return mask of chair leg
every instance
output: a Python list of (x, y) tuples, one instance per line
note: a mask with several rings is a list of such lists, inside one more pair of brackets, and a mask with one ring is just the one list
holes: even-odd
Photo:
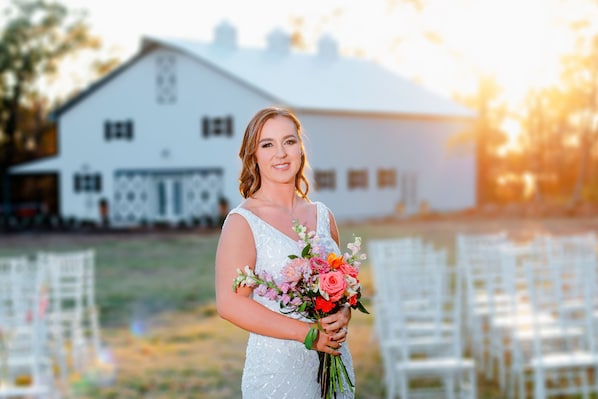
[(545, 394), (544, 390), (545, 380), (544, 375), (542, 370), (535, 370), (534, 373), (534, 399), (545, 399)]
[(583, 383), (583, 390), (582, 395), (583, 393), (583, 399), (590, 399), (590, 391), (589, 387), (588, 382), (587, 370), (585, 368), (581, 370), (580, 370), (582, 385)]
[(408, 399), (408, 379), (404, 373), (403, 373), (398, 377), (399, 382), (399, 386), (400, 396), (401, 399)]
[(477, 383), (475, 367), (472, 367), (470, 371), (470, 391), (471, 393), (470, 398), (473, 399), (477, 399), (476, 393), (477, 389)]
[(455, 399), (455, 376), (451, 376), (444, 379), (444, 383), (447, 394), (448, 392), (447, 398), (450, 399)]

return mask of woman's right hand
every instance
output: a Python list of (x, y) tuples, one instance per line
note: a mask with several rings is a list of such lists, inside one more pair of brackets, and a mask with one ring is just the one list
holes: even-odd
[(342, 345), (342, 343), (334, 340), (332, 336), (327, 334), (323, 331), (319, 329), (317, 338), (312, 347), (312, 349), (320, 352), (324, 352), (336, 356), (341, 354), (338, 350)]

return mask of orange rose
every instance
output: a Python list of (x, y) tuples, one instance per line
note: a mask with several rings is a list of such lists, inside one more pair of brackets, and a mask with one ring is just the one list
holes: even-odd
[(343, 256), (340, 256), (340, 257), (333, 253), (330, 253), (327, 258), (328, 263), (330, 264), (331, 268), (336, 269), (342, 264), (345, 263)]

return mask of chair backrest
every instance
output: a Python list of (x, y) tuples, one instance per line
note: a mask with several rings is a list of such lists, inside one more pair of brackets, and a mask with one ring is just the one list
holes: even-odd
[[(399, 300), (395, 303), (396, 309), (394, 315), (402, 357), (405, 361), (415, 355), (461, 357), (463, 353), (461, 337), (462, 318), (461, 305), (461, 272), (459, 268), (448, 267), (435, 270), (425, 269), (410, 269), (402, 273), (403, 282), (396, 289)], [(417, 290), (413, 290), (413, 286), (418, 286)]]
[(27, 317), (31, 318), (30, 312), (34, 295), (41, 295), (42, 290), (45, 276), (37, 267), (36, 263), (30, 261), (25, 257), (14, 257), (12, 258), (0, 258), (0, 329), (4, 326), (17, 326), (28, 322)]
[(405, 238), (387, 239), (377, 239), (368, 241), (368, 257), (372, 267), (376, 296), (378, 296), (384, 301), (391, 300), (396, 291), (396, 283), (401, 280), (401, 272), (411, 269), (428, 269), (445, 268), (447, 259), (445, 250), (436, 250), (432, 245), (423, 242), (420, 238), (410, 237)]
[[(534, 350), (537, 359), (541, 359), (544, 354), (553, 350), (554, 343), (544, 337), (551, 336), (559, 340), (560, 345), (571, 351), (584, 351), (590, 353), (596, 353), (593, 309), (596, 292), (595, 275), (595, 264), (590, 260), (575, 262), (565, 258), (553, 258), (549, 263), (529, 261), (525, 262), (525, 269), (530, 302), (533, 308)], [(540, 318), (547, 314), (554, 318), (554, 323), (548, 324), (541, 322)]]
[(66, 310), (82, 317), (85, 309), (91, 306), (95, 306), (95, 302), (94, 257), (94, 253), (91, 249), (84, 251), (76, 251), (60, 253), (52, 252), (42, 253), (38, 253), (38, 262), (48, 269), (48, 274), (50, 277), (52, 297), (52, 310), (59, 312)]
[[(38, 268), (36, 263), (29, 261), (26, 257), (0, 258), (0, 338), (3, 354), (7, 359), (16, 358), (28, 360), (20, 365), (21, 371), (30, 375), (34, 384), (49, 383), (51, 376), (43, 374), (42, 370), (46, 369), (43, 364), (43, 359), (47, 352), (46, 320), (47, 300), (47, 277), (44, 269)], [(10, 369), (10, 360), (8, 364)]]
[(457, 254), (457, 263), (463, 270), (465, 274), (465, 288), (469, 294), (473, 295), (476, 290), (484, 290), (486, 282), (493, 274), (498, 272), (500, 259), (499, 254), (502, 246), (510, 243), (507, 236), (503, 231), (498, 233), (478, 234), (458, 234), (456, 238)]

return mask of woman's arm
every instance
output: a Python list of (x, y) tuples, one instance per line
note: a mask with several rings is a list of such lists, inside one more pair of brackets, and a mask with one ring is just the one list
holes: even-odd
[[(293, 340), (303, 343), (310, 327), (308, 323), (293, 319), (272, 311), (250, 298), (251, 289), (241, 286), (237, 291), (233, 291), (233, 282), (237, 275), (237, 269), (248, 265), (253, 269), (256, 259), (255, 244), (251, 230), (245, 219), (240, 215), (231, 213), (223, 226), (216, 253), (216, 279), (215, 283), (217, 310), (221, 317), (246, 330), (255, 333), (275, 338)], [(338, 343), (334, 342), (326, 333), (320, 333), (313, 349), (330, 353), (337, 354)]]
[(328, 210), (329, 218), (330, 229), (330, 233), (332, 238), (340, 249), (340, 243), (339, 232), (337, 224), (335, 218), (333, 214), (330, 210)]
[[(321, 323), (324, 330), (331, 335), (334, 340), (339, 341), (344, 340), (347, 332), (346, 327), (347, 329), (351, 318), (351, 307), (345, 307), (338, 312), (322, 319), (321, 318)], [(331, 237), (337, 244), (340, 248), (339, 230), (334, 216), (332, 211), (328, 210)]]

